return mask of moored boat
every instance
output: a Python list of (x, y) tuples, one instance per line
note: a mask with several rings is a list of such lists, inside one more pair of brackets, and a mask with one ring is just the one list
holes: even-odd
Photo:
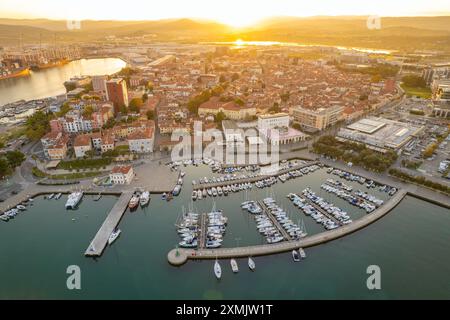
[(296, 251), (298, 250), (293, 250), (292, 253), (292, 257), (294, 261), (294, 262), (298, 262), (300, 261), (300, 257), (298, 252)]
[(214, 266), (214, 272), (217, 279), (220, 279), (222, 274), (221, 266), (220, 265), (217, 259), (216, 260)]
[(121, 230), (119, 229), (115, 229), (111, 234), (108, 239), (108, 244), (111, 245), (119, 236), (121, 234)]
[(129, 202), (128, 208), (129, 207), (130, 209), (134, 209), (138, 206), (140, 198), (137, 194), (133, 195)]
[(79, 191), (78, 192), (74, 192), (69, 195), (66, 203), (65, 206), (66, 209), (72, 209), (72, 210), (76, 208), (81, 200), (83, 196), (83, 192)]
[(254, 261), (250, 256), (248, 259), (248, 265), (250, 270), (254, 271), (256, 267), (256, 265)]
[(148, 204), (150, 200), (150, 193), (148, 191), (144, 191), (140, 197), (140, 203), (141, 207), (143, 207), (147, 205), (148, 205)]
[(233, 273), (238, 273), (239, 270), (238, 265), (235, 259), (231, 259), (230, 262)]

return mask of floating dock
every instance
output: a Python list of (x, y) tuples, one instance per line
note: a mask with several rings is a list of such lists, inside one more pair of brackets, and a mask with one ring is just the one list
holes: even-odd
[(291, 239), (290, 235), (287, 232), (280, 224), (276, 218), (271, 214), (267, 208), (267, 206), (262, 202), (264, 201), (258, 201), (259, 206), (261, 206), (266, 216), (271, 220), (273, 224), (278, 230), (281, 233), (285, 240), (286, 240), (290, 241)]
[[(297, 194), (300, 198), (304, 199), (308, 204), (312, 206), (322, 214), (336, 223), (340, 226), (344, 225), (343, 224), (331, 214), (309, 199), (302, 194)], [(335, 205), (333, 204), (332, 204), (333, 206)]]
[(207, 215), (206, 213), (202, 213), (200, 216), (200, 227), (199, 231), (200, 233), (198, 239), (199, 237), (199, 248), (202, 249), (205, 247), (206, 241), (206, 237), (207, 229), (206, 225)]
[(352, 222), (352, 223), (333, 230), (327, 231), (309, 236), (300, 240), (290, 241), (286, 241), (276, 244), (258, 245), (254, 246), (231, 248), (209, 249), (198, 250), (186, 249), (174, 249), (169, 252), (167, 256), (169, 263), (176, 266), (179, 266), (185, 263), (190, 259), (209, 259), (242, 258), (268, 255), (286, 252), (300, 248), (305, 248), (314, 246), (334, 240), (352, 233), (367, 226), (376, 221), (385, 215), (398, 205), (407, 194), (407, 190), (399, 190), (393, 197), (382, 206), (370, 214), (368, 214), (361, 218)]
[(85, 256), (90, 256), (92, 257), (101, 256), (108, 242), (108, 240), (111, 234), (118, 225), (120, 221), (128, 206), (130, 200), (133, 193), (130, 191), (122, 193), (118, 200), (108, 215), (100, 228), (94, 238), (85, 252)]

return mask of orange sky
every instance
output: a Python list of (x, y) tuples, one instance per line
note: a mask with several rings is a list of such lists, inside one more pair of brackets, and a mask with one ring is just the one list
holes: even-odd
[(33, 18), (40, 17), (54, 19), (88, 19), (103, 20), (107, 19), (122, 20), (149, 20), (186, 17), (209, 19), (214, 20), (234, 26), (245, 26), (256, 22), (261, 19), (272, 16), (304, 16), (327, 15), (370, 15), (393, 16), (436, 15), (445, 15), (450, 14), (450, 0), (374, 0), (370, 1), (362, 0), (229, 0), (157, 0), (54, 0), (0, 0), (0, 17), (7, 18)]

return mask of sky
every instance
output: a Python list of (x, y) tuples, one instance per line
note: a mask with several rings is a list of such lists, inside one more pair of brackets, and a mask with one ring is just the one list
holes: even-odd
[(182, 17), (208, 19), (238, 27), (248, 26), (262, 19), (273, 16), (303, 16), (330, 15), (368, 15), (391, 16), (450, 15), (450, 0), (74, 0), (0, 0), (0, 18), (40, 18), (82, 20), (86, 19), (101, 20), (153, 20)]

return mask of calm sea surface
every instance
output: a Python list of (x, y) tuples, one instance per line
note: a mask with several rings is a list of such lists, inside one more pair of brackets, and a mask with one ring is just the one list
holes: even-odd
[[(221, 281), (217, 281), (213, 273), (213, 261), (191, 261), (178, 268), (168, 265), (166, 255), (179, 241), (174, 226), (183, 206), (187, 207), (191, 201), (191, 180), (210, 175), (208, 167), (186, 167), (185, 186), (180, 196), (168, 204), (154, 194), (148, 208), (126, 213), (120, 224), (121, 236), (98, 260), (87, 258), (82, 255), (115, 202), (116, 197), (103, 197), (101, 201), (95, 203), (90, 196), (85, 196), (77, 211), (65, 211), (64, 206), (66, 195), (58, 201), (38, 198), (32, 207), (9, 222), (0, 222), (0, 298), (77, 299), (311, 299), (361, 299), (450, 298), (450, 214), (449, 210), (409, 197), (385, 217), (368, 227), (344, 238), (306, 250), (307, 259), (296, 264), (292, 261), (290, 253), (255, 258), (256, 272), (249, 272), (246, 259), (238, 260), (241, 272), (233, 274), (228, 260), (221, 260), (223, 273)], [(351, 206), (335, 196), (321, 191), (320, 184), (330, 176), (322, 169), (307, 176), (276, 185), (272, 190), (277, 200), (290, 214), (294, 221), (303, 219), (310, 235), (325, 230), (294, 207), (286, 197), (289, 192), (299, 192), (310, 185), (315, 192), (349, 211), (354, 220), (364, 215), (363, 211)], [(261, 236), (257, 233), (254, 220), (238, 206), (246, 197), (245, 193), (236, 193), (228, 197), (216, 198), (215, 207), (222, 210), (229, 219), (224, 247), (263, 244)], [(81, 269), (81, 290), (69, 291), (66, 287), (66, 270), (69, 265), (78, 265)], [(369, 265), (378, 265), (381, 269), (381, 290), (369, 291), (366, 286), (366, 270)], [(214, 206), (212, 199), (194, 202), (194, 208), (199, 212), (205, 212)], [(248, 199), (260, 200), (272, 191), (266, 190), (251, 190), (247, 195)], [(371, 193), (386, 200), (386, 194), (371, 189)], [(366, 189), (355, 182), (354, 187)]]

